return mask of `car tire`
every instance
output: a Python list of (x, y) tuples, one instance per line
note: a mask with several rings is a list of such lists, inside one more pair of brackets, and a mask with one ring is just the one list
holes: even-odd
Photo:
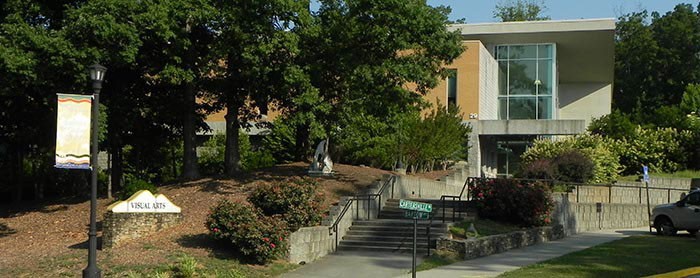
[(698, 230), (696, 229), (690, 229), (692, 230), (687, 230), (690, 235), (695, 236), (697, 234)]
[(671, 236), (676, 235), (677, 231), (670, 220), (668, 218), (662, 217), (664, 218), (660, 218), (655, 221), (655, 228), (657, 232), (658, 235)]

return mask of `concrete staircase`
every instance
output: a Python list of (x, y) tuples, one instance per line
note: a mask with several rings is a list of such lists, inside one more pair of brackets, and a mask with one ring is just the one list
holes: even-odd
[[(337, 250), (342, 251), (400, 252), (412, 253), (413, 235), (413, 219), (404, 219), (404, 210), (398, 208), (399, 199), (388, 199), (382, 209), (378, 219), (353, 221), (352, 225), (338, 245)], [(432, 250), (435, 246), (435, 239), (446, 235), (448, 223), (452, 222), (452, 212), (455, 211), (455, 221), (460, 221), (466, 219), (472, 219), (476, 214), (472, 208), (464, 208), (466, 203), (449, 201), (445, 203), (445, 220), (443, 224), (441, 200), (414, 200), (422, 202), (428, 202), (433, 204), (433, 220), (418, 220), (417, 237), (417, 253), (427, 254), (428, 245)], [(428, 227), (430, 227), (430, 242), (428, 242)]]

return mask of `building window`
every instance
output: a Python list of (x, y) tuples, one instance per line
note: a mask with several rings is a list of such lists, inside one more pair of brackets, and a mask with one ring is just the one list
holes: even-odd
[(499, 67), (499, 119), (552, 119), (553, 115), (555, 88), (555, 44), (528, 44), (526, 45), (500, 45), (496, 47), (496, 56)]
[(447, 102), (448, 108), (452, 107), (457, 105), (457, 70), (455, 69), (450, 69), (449, 71), (448, 69), (447, 84)]

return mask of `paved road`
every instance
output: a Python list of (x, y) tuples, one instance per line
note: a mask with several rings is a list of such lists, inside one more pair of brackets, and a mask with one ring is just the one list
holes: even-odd
[[(416, 273), (418, 277), (434, 278), (451, 277), (493, 277), (505, 272), (577, 251), (632, 235), (646, 234), (650, 233), (647, 227), (632, 229), (622, 229), (583, 233), (560, 240), (540, 244), (486, 257), (460, 262), (454, 264)], [(410, 254), (381, 253), (351, 252), (339, 252), (327, 256), (319, 260), (301, 267), (280, 277), (289, 278), (299, 278), (303, 277), (316, 278), (333, 278), (358, 277), (363, 278), (386, 277), (410, 277), (411, 259)]]

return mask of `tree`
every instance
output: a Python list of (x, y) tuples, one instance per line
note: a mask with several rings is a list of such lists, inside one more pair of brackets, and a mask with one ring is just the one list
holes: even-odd
[(450, 9), (443, 7), (432, 7), (420, 0), (395, 0), (381, 1), (359, 0), (323, 0), (315, 18), (314, 26), (302, 34), (302, 59), (304, 67), (309, 69), (311, 84), (318, 89), (318, 103), (329, 105), (328, 109), (314, 110), (316, 120), (320, 121), (326, 132), (326, 136), (332, 137), (353, 117), (364, 115), (386, 122), (395, 115), (422, 108), (422, 95), (435, 86), (448, 73), (442, 66), (451, 62), (461, 54), (463, 50), (459, 33), (446, 31), (447, 16)]
[[(84, 54), (72, 47), (69, 41), (64, 38), (60, 22), (66, 7), (43, 1), (28, 1), (12, 0), (0, 4), (0, 74), (3, 83), (0, 87), (0, 150), (0, 173), (4, 178), (0, 180), (0, 186), (15, 186), (13, 197), (15, 201), (21, 200), (26, 183), (33, 183), (35, 190), (34, 197), (39, 198), (43, 197), (43, 178), (52, 176), (53, 150), (55, 143), (55, 105), (56, 93), (73, 93), (83, 91), (86, 78), (81, 61)], [(65, 4), (71, 1), (55, 1)]]
[(216, 50), (223, 63), (222, 67), (216, 71), (220, 84), (216, 91), (216, 105), (227, 110), (226, 121), (225, 175), (232, 176), (241, 170), (241, 159), (239, 149), (239, 129), (247, 126), (249, 121), (260, 116), (259, 107), (266, 107), (268, 103), (280, 100), (292, 99), (298, 90), (304, 89), (305, 73), (294, 63), (298, 54), (298, 30), (306, 25), (309, 19), (308, 0), (292, 1), (287, 0), (261, 1), (237, 0), (239, 1), (216, 1), (216, 7), (221, 12), (214, 27), (218, 33)]
[(508, 0), (506, 1), (500, 1), (495, 7), (493, 14), (493, 18), (499, 18), (502, 22), (521, 21), (526, 21), (549, 20), (551, 17), (540, 15), (547, 9), (543, 1), (527, 0)]
[(688, 84), (697, 83), (700, 78), (700, 14), (687, 4), (680, 4), (663, 16), (655, 12), (649, 17), (646, 11), (634, 13), (620, 17), (616, 29), (615, 90), (613, 94), (613, 103), (615, 107), (626, 113), (632, 114), (635, 121), (642, 124), (647, 122), (658, 121), (653, 115), (647, 112), (659, 109), (664, 106), (675, 107), (680, 103), (685, 89)]

